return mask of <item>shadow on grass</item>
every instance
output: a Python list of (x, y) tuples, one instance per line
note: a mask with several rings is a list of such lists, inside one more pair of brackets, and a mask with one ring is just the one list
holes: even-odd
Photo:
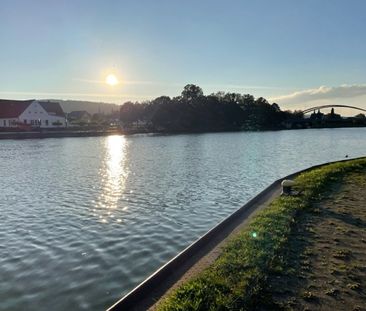
[[(307, 288), (308, 283), (308, 278), (311, 277), (310, 264), (310, 257), (318, 256), (308, 251), (311, 247), (313, 239), (315, 235), (308, 225), (314, 215), (311, 211), (311, 208), (307, 208), (306, 210), (298, 212), (297, 219), (289, 238), (288, 245), (279, 257), (281, 261), (273, 264), (274, 269), (268, 270), (268, 281), (267, 285), (263, 290), (257, 300), (258, 304), (256, 310), (282, 310), (293, 309), (296, 305), (296, 301), (291, 298), (297, 295), (296, 289), (301, 288)], [(303, 293), (303, 299), (313, 303), (317, 303), (317, 296), (309, 289)]]
[(358, 217), (355, 217), (347, 212), (345, 213), (337, 213), (333, 211), (327, 210), (325, 213), (329, 219), (336, 219), (343, 222), (361, 229), (365, 229), (366, 227), (366, 221), (363, 220)]

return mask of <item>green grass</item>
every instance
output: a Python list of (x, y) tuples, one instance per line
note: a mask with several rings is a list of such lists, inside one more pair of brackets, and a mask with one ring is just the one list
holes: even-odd
[(348, 173), (366, 168), (366, 158), (327, 165), (299, 175), (296, 179), (299, 189), (303, 190), (300, 196), (280, 197), (273, 201), (269, 207), (259, 213), (246, 228), (230, 240), (217, 260), (208, 268), (195, 278), (180, 287), (158, 304), (158, 310), (253, 310), (260, 300), (262, 304), (266, 298), (265, 285), (269, 275), (275, 273), (291, 273), (286, 264), (286, 248), (291, 232), (296, 224), (298, 212), (310, 210), (312, 203), (321, 200), (326, 194), (329, 185), (339, 180)]

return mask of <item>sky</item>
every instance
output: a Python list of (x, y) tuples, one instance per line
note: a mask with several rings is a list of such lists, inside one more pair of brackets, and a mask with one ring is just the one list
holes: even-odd
[[(219, 91), (234, 92), (264, 97), (272, 102), (276, 102), (284, 109), (301, 109), (321, 104), (346, 104), (366, 108), (366, 0), (301, 0), (258, 0), (254, 1), (214, 0), (149, 0), (118, 1), (106, 0), (0, 0), (0, 98), (19, 99), (67, 99), (99, 101), (121, 104), (129, 100), (140, 101), (156, 98), (161, 95), (178, 96), (186, 84), (191, 83), (201, 86), (205, 94)], [(103, 82), (109, 73), (114, 73), (121, 82), (115, 86), (109, 86)]]

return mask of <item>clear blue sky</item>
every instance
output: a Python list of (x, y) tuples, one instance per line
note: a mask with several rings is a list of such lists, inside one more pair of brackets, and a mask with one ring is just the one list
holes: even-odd
[[(270, 98), (291, 106), (291, 98), (296, 103), (296, 91), (303, 97), (303, 92), (324, 93), (320, 87), (327, 86), (331, 93), (338, 90), (350, 93), (351, 100), (364, 100), (366, 93), (366, 17), (366, 0), (306, 0), (196, 1), (161, 0), (105, 1), (2, 0), (0, 8), (0, 98), (49, 98), (80, 99), (121, 103), (127, 100), (140, 100), (165, 95), (174, 96), (179, 94), (186, 83), (200, 84), (206, 94), (219, 90), (253, 94)], [(112, 70), (123, 83), (113, 88), (99, 82)], [(358, 93), (354, 95), (354, 86)], [(345, 84), (349, 87), (339, 87)]]

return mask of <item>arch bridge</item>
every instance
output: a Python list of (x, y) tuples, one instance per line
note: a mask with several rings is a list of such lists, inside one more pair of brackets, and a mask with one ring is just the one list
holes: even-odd
[(319, 110), (325, 108), (333, 108), (337, 107), (344, 108), (348, 108), (357, 110), (361, 111), (366, 112), (366, 109), (361, 108), (353, 106), (345, 105), (321, 105), (323, 106), (318, 106), (310, 108), (308, 108), (302, 111), (303, 115), (304, 114), (317, 110)]

